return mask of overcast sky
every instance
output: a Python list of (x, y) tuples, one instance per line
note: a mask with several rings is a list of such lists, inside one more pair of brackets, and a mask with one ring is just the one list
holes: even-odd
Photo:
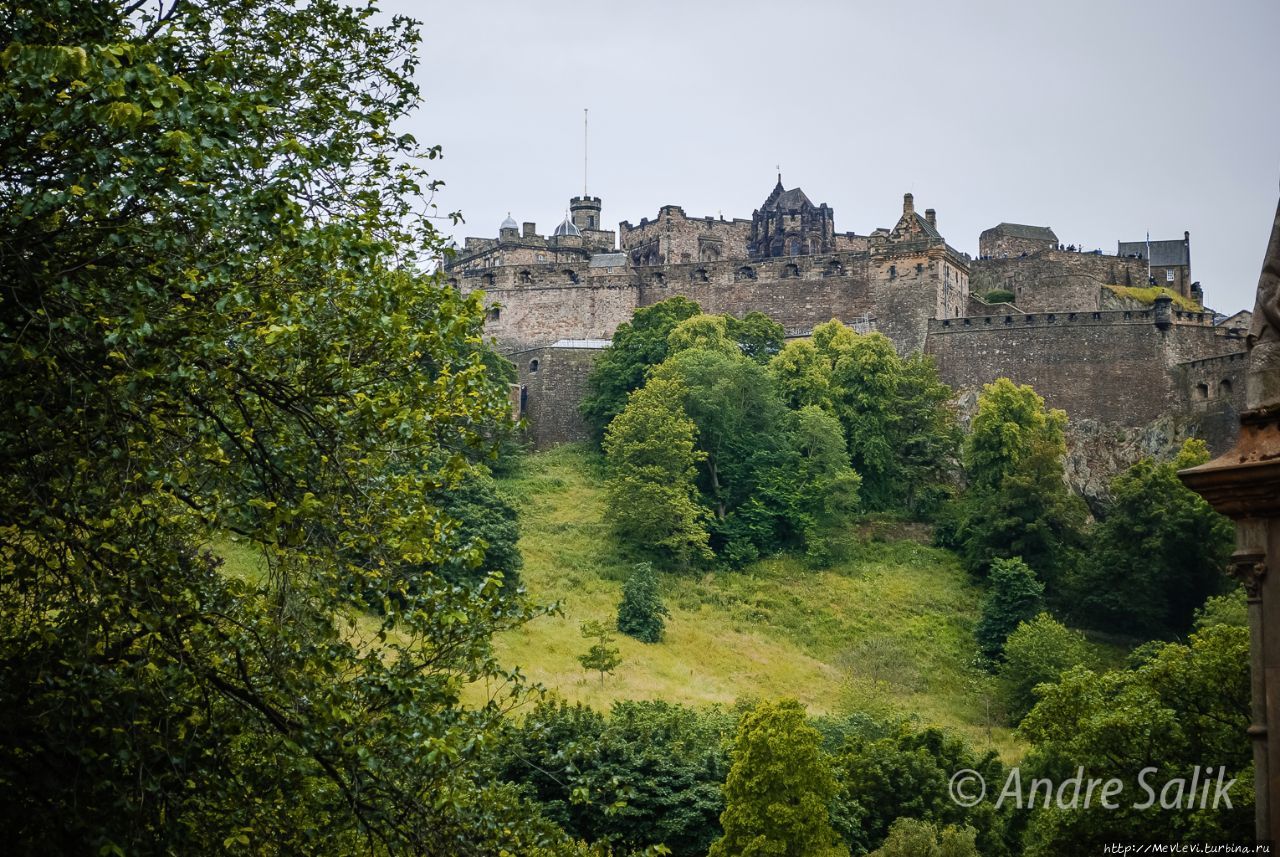
[(837, 230), (863, 233), (897, 222), (904, 191), (914, 192), (917, 209), (936, 208), (940, 230), (954, 247), (976, 255), (979, 232), (1002, 221), (1052, 226), (1061, 241), (1115, 253), (1116, 241), (1191, 237), (1193, 278), (1202, 281), (1208, 305), (1227, 312), (1250, 307), (1280, 189), (1280, 1), (1276, 0), (1121, 2), (875, 2), (651, 0), (647, 2), (419, 2), (381, 0), (381, 7), (423, 20), (422, 107), (408, 125), (422, 142), (444, 146), (434, 171), (447, 185), (435, 200), (442, 210), (461, 210), (467, 222), (452, 234), (493, 237), (507, 212), (547, 233), (563, 218), (569, 197), (583, 190), (583, 108), (590, 108), (589, 192), (602, 198), (605, 224), (652, 218), (662, 204), (681, 204), (689, 216), (749, 217), (773, 188), (779, 163), (784, 183), (834, 207)]

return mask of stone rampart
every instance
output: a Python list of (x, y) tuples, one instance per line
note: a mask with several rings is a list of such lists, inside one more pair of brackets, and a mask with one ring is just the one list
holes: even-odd
[(970, 291), (981, 296), (993, 290), (1009, 291), (1015, 295), (1014, 303), (1025, 312), (1035, 312), (1100, 309), (1102, 286), (1106, 284), (1143, 287), (1147, 285), (1147, 269), (1144, 261), (1132, 258), (1066, 251), (1044, 250), (1021, 257), (980, 259), (972, 261), (970, 272)]
[(559, 347), (551, 346), (523, 350), (508, 355), (518, 370), (520, 389), (520, 413), (526, 424), (526, 437), (534, 448), (541, 450), (563, 443), (587, 439), (590, 435), (589, 428), (579, 411), (579, 405), (587, 392), (587, 381), (594, 361), (602, 351), (599, 347), (587, 347), (583, 344)]
[(976, 389), (1002, 376), (1035, 388), (1050, 405), (1065, 410), (1070, 417), (1130, 426), (1142, 426), (1182, 404), (1181, 383), (1174, 368), (1178, 363), (1218, 353), (1223, 342), (1207, 313), (1175, 313), (1166, 331), (1156, 326), (1154, 310), (1103, 312), (1030, 313), (930, 321), (927, 350), (937, 362), (942, 379), (957, 389)]

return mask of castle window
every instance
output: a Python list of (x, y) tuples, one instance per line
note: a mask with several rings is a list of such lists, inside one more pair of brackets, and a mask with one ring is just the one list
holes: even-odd
[(1196, 390), (1196, 398), (1203, 400), (1208, 398), (1209, 392), (1208, 384), (1202, 383), (1197, 385)]
[(493, 322), (500, 320), (500, 310), (498, 306), (491, 306), (487, 313), (487, 320)]
[(1166, 269), (1166, 282), (1174, 282), (1175, 278), (1175, 272), (1171, 269)]
[(530, 373), (535, 373), (539, 371), (540, 364), (538, 359), (534, 359), (530, 361), (528, 368)]
[(924, 267), (922, 263), (917, 263), (916, 266), (916, 272), (918, 273), (922, 273)]
[(896, 265), (891, 265), (889, 268), (889, 277), (892, 279), (897, 277)]
[(562, 272), (570, 283), (575, 284), (579, 282), (578, 275), (574, 271), (566, 269)]
[(788, 264), (783, 267), (782, 276), (784, 278), (794, 278), (799, 276), (799, 270), (797, 265), (793, 264)]
[(838, 260), (832, 259), (828, 264), (824, 272), (824, 276), (839, 276), (844, 273), (843, 266)]
[(590, 214), (587, 218), (587, 229), (595, 229), (596, 227), (595, 217)]
[(665, 284), (665, 274), (658, 272), (653, 274), (651, 280), (653, 284), (661, 286)]
[(1218, 393), (1220, 397), (1230, 397), (1232, 390), (1232, 382), (1228, 379), (1223, 379), (1219, 384), (1219, 388)]
[(699, 268), (691, 271), (690, 276), (691, 281), (696, 282), (708, 282), (708, 271), (704, 268)]
[(541, 263), (545, 261), (545, 253), (537, 253), (536, 256), (536, 261)]
[(756, 279), (754, 270), (749, 266), (745, 266), (738, 269), (735, 273), (735, 281), (748, 281)]
[(528, 284), (532, 283), (532, 279), (530, 271), (526, 270), (519, 271), (519, 282), (523, 284)]
[(496, 281), (495, 275), (491, 273), (488, 273), (483, 276), (483, 281), (486, 286), (493, 286)]

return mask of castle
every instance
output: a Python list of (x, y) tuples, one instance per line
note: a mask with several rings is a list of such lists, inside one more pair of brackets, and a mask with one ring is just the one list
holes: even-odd
[[(1004, 223), (982, 232), (976, 260), (946, 243), (933, 208), (919, 213), (909, 192), (895, 225), (861, 234), (835, 231), (834, 211), (824, 203), (816, 206), (800, 188), (785, 189), (781, 178), (750, 219), (690, 218), (680, 206), (664, 205), (654, 219), (603, 230), (600, 197), (572, 197), (566, 216), (549, 237), (538, 235), (535, 223), (505, 220), (496, 239), (469, 237), (444, 265), (450, 283), (465, 292), (482, 289), (489, 307), (484, 332), (518, 368), (521, 406), (534, 446), (543, 447), (587, 436), (577, 409), (594, 357), (635, 310), (679, 294), (694, 300), (708, 313), (742, 315), (758, 309), (782, 324), (789, 337), (805, 336), (818, 324), (836, 318), (858, 329), (883, 332), (902, 354), (920, 350), (935, 357), (942, 379), (957, 389), (972, 389), (1003, 376), (1030, 385), (1070, 416), (1133, 429), (1175, 411), (1186, 416), (1216, 449), (1230, 444), (1243, 390), (1243, 318), (1223, 320), (1203, 308), (1201, 286), (1190, 278), (1190, 235), (1174, 241), (1118, 242), (1115, 255), (1064, 248), (1050, 228)], [(1151, 299), (1153, 282), (1169, 291)]]

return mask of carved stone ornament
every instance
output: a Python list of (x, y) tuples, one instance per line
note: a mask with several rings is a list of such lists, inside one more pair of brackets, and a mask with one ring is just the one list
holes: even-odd
[(1247, 383), (1247, 405), (1250, 411), (1280, 406), (1280, 206), (1278, 206), (1273, 228), (1258, 285), (1252, 323), (1248, 334), (1249, 364)]
[(1261, 553), (1235, 553), (1230, 560), (1229, 574), (1245, 587), (1247, 595), (1251, 600), (1259, 597), (1261, 586), (1266, 574), (1266, 567), (1265, 558)]

